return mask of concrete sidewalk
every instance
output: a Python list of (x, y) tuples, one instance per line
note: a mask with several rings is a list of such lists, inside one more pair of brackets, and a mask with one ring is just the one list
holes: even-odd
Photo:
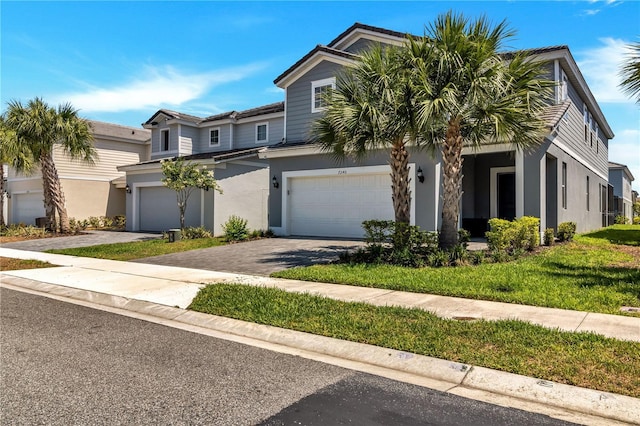
[(229, 334), (239, 339), (249, 339), (249, 345), (259, 342), (269, 348), (321, 360), (338, 364), (478, 399), (487, 398), (486, 393), (496, 394), (509, 400), (503, 404), (518, 404), (514, 399), (528, 401), (530, 411), (547, 410), (547, 405), (570, 413), (553, 415), (571, 417), (575, 412), (606, 418), (602, 423), (589, 417), (586, 424), (613, 424), (613, 420), (640, 425), (640, 399), (548, 382), (474, 366), (467, 365), (381, 348), (248, 323), (184, 310), (202, 286), (208, 283), (230, 282), (248, 285), (277, 287), (288, 291), (309, 293), (347, 301), (358, 301), (380, 306), (389, 305), (422, 309), (443, 317), (467, 320), (472, 318), (497, 319), (517, 319), (548, 327), (571, 331), (588, 331), (614, 338), (640, 342), (640, 318), (527, 306), (341, 285), (307, 282), (186, 268), (95, 259), (0, 248), (0, 256), (46, 261), (61, 267), (1, 272), (2, 286), (93, 303), (120, 310), (134, 312), (161, 323), (170, 322), (197, 328), (199, 332)]

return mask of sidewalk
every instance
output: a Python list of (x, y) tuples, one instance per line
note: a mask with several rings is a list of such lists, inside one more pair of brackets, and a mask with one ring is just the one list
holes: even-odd
[(346, 301), (357, 301), (381, 306), (388, 305), (424, 309), (442, 317), (463, 319), (480, 318), (491, 320), (504, 319), (518, 319), (547, 327), (570, 331), (589, 331), (609, 337), (640, 342), (640, 318), (519, 305), (342, 285), (308, 282), (194, 269), (78, 257), (0, 248), (0, 256), (47, 261), (61, 267), (1, 272), (3, 286), (68, 297), (184, 323), (296, 349), (293, 353), (310, 352), (316, 357), (328, 356), (401, 373), (421, 376), (428, 386), (441, 390), (464, 393), (473, 399), (478, 391), (496, 393), (503, 396), (607, 418), (606, 424), (613, 419), (633, 424), (640, 424), (640, 399), (547, 382), (506, 373), (380, 348), (247, 323), (188, 311), (184, 311), (201, 287), (208, 283), (231, 282), (248, 285), (271, 286), (294, 292), (306, 292)]

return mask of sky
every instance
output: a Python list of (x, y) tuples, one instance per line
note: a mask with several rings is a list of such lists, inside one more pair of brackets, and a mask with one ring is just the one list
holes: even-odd
[(4, 111), (10, 100), (25, 102), (39, 96), (52, 106), (70, 102), (84, 118), (138, 127), (162, 107), (202, 117), (226, 111), (246, 109), (284, 100), (284, 94), (272, 81), (318, 44), (327, 44), (355, 22), (418, 35), (440, 14), (453, 10), (471, 18), (486, 16), (495, 24), (505, 20), (518, 34), (506, 44), (510, 50), (567, 44), (615, 135), (609, 146), (609, 160), (627, 165), (635, 178), (633, 188), (640, 191), (640, 108), (618, 88), (618, 70), (625, 57), (625, 45), (640, 41), (640, 0), (473, 1), (322, 1), (253, 2), (197, 1), (48, 1), (42, 2), (1, 0), (0, 8), (0, 111)]

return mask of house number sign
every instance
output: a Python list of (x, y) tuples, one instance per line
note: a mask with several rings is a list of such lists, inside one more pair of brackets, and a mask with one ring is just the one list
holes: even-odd
[(347, 170), (338, 170), (338, 175), (345, 175), (347, 174)]

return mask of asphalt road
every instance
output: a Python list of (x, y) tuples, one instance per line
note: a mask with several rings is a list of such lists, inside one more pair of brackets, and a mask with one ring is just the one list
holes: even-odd
[(470, 400), (424, 388), (352, 371), (297, 357), (273, 352), (42, 297), (2, 288), (0, 295), (0, 424), (111, 424), (306, 425), (562, 425), (566, 423), (544, 416)]

